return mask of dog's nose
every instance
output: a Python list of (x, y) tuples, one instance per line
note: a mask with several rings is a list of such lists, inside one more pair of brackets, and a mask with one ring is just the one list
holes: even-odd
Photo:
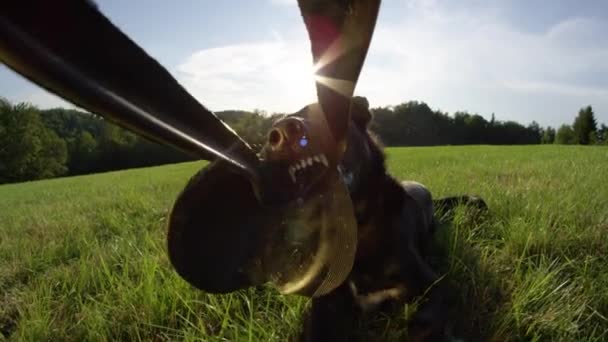
[(303, 147), (307, 144), (306, 135), (306, 131), (302, 121), (298, 118), (289, 117), (276, 122), (273, 126), (268, 135), (268, 143), (274, 150), (297, 146)]

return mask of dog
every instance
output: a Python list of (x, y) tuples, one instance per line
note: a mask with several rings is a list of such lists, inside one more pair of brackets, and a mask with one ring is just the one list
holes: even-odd
[[(437, 341), (447, 339), (446, 327), (448, 320), (444, 283), (425, 260), (427, 246), (436, 231), (436, 209), (449, 210), (460, 204), (471, 205), (480, 209), (487, 209), (486, 203), (480, 198), (465, 195), (434, 200), (429, 190), (422, 184), (411, 181), (400, 182), (387, 173), (382, 145), (368, 129), (372, 118), (368, 101), (362, 97), (353, 97), (344, 153), (337, 166), (341, 178), (348, 189), (356, 217), (358, 241), (354, 265), (345, 282), (329, 293), (312, 299), (312, 304), (305, 316), (300, 341), (351, 341), (354, 323), (363, 315), (407, 302), (424, 295), (425, 299), (408, 324), (408, 333), (411, 341)], [(312, 104), (275, 122), (269, 134), (268, 141), (260, 153), (264, 160), (307, 160), (307, 156), (323, 156), (324, 142), (314, 141), (325, 139), (312, 133), (314, 125), (318, 125), (316, 104)], [(307, 169), (298, 167), (288, 169), (294, 181), (303, 184), (318, 182), (322, 175), (321, 169), (326, 163), (309, 163), (315, 166)]]

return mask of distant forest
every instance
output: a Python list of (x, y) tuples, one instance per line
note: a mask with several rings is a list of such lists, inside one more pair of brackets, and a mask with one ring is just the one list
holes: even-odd
[[(14, 104), (0, 97), (0, 184), (91, 173), (188, 161), (194, 158), (172, 148), (153, 142), (122, 129), (95, 115), (76, 110), (59, 108), (43, 110), (26, 103)], [(572, 125), (563, 125), (557, 129), (550, 127), (542, 128), (535, 121), (527, 126), (511, 121), (498, 121), (493, 114), (490, 122), (480, 115), (457, 111), (453, 115), (432, 109), (423, 102), (411, 101), (396, 106), (372, 108), (374, 118), (370, 127), (386, 146), (413, 146), (491, 144), (513, 145), (518, 144), (608, 144), (608, 128), (603, 123), (599, 128), (590, 105), (580, 110)], [(269, 127), (281, 114), (268, 115), (259, 111), (224, 111), (215, 113), (257, 150), (264, 144)]]

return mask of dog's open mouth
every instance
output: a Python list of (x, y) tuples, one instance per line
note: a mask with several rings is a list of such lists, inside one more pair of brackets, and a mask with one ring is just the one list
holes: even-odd
[(316, 154), (316, 155), (305, 157), (290, 163), (287, 169), (290, 179), (295, 188), (298, 197), (303, 198), (307, 197), (322, 187), (324, 177), (329, 169), (329, 161), (325, 154)]
[(327, 157), (323, 154), (319, 154), (317, 155), (303, 158), (293, 163), (288, 167), (288, 171), (292, 181), (294, 184), (306, 182), (319, 173), (325, 171), (329, 166)]

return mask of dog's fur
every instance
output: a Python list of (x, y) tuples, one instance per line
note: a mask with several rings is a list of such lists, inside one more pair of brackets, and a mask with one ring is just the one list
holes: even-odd
[[(416, 298), (426, 293), (425, 300), (409, 324), (408, 333), (413, 341), (432, 341), (444, 339), (447, 320), (447, 309), (444, 301), (443, 284), (424, 258), (427, 244), (431, 239), (435, 229), (434, 205), (450, 208), (462, 202), (472, 203), (481, 208), (486, 204), (480, 199), (464, 196), (433, 201), (430, 192), (421, 184), (414, 182), (399, 182), (387, 173), (384, 154), (380, 145), (368, 129), (372, 117), (365, 98), (355, 98), (352, 106), (347, 148), (341, 162), (338, 167), (349, 190), (355, 211), (358, 227), (358, 244), (354, 266), (347, 280), (340, 286), (328, 294), (312, 300), (312, 305), (306, 314), (301, 341), (350, 341), (353, 324), (361, 315)], [(306, 119), (306, 108), (292, 115)]]

